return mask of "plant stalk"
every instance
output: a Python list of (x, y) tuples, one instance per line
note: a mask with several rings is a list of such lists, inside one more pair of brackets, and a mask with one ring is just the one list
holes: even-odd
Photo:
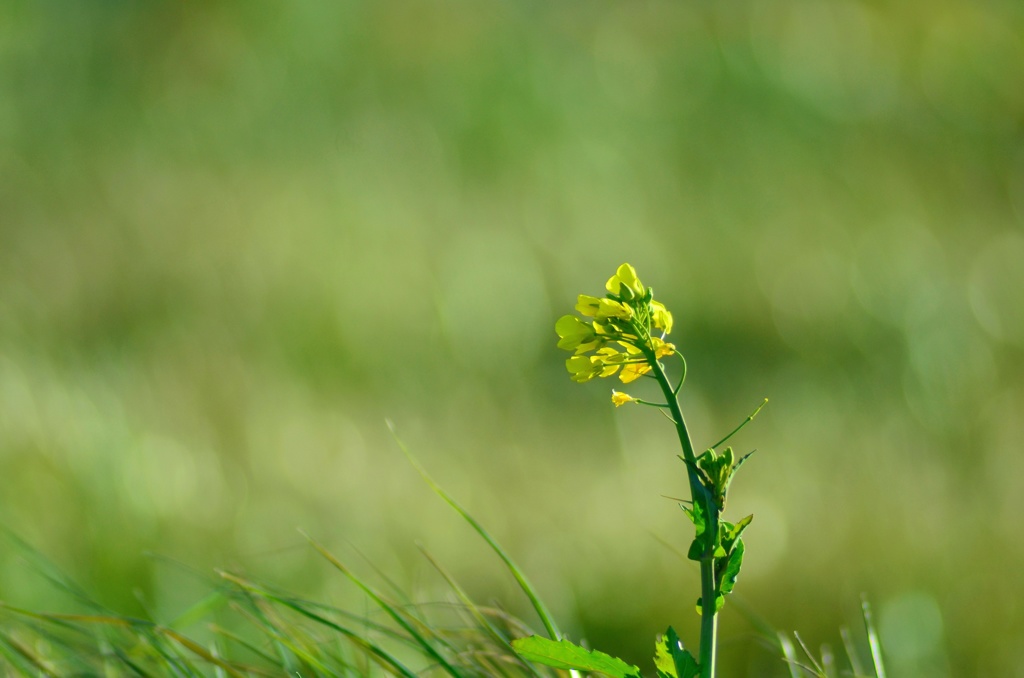
[[(686, 464), (692, 499), (694, 503), (700, 502), (704, 508), (707, 524), (706, 528), (717, 542), (720, 516), (717, 504), (708, 497), (697, 473), (696, 457), (693, 446), (679, 403), (662, 365), (658, 362), (654, 353), (645, 351), (646, 356), (665, 397), (672, 417), (674, 421)], [(717, 614), (715, 602), (714, 548), (710, 548), (700, 559), (702, 616), (698, 664), (701, 669), (700, 678), (714, 678), (717, 644)]]

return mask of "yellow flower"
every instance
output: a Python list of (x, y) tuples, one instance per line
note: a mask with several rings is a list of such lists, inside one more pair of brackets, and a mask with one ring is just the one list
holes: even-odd
[(575, 309), (582, 315), (600, 320), (616, 319), (629, 320), (633, 317), (633, 309), (621, 302), (609, 299), (601, 299), (596, 297), (580, 294)]
[(637, 402), (637, 399), (632, 397), (625, 393), (614, 390), (613, 389), (611, 398), (614, 405), (618, 407), (624, 404)]
[(623, 383), (631, 383), (645, 374), (651, 371), (651, 366), (646, 363), (632, 363), (623, 367), (619, 377)]
[(578, 297), (578, 301), (575, 307), (580, 314), (589, 317), (596, 317), (601, 299), (588, 295), (580, 294)]
[(584, 383), (594, 378), (601, 371), (602, 367), (601, 363), (596, 360), (594, 356), (581, 356), (577, 355), (566, 360), (566, 369), (570, 372), (572, 381), (579, 383)]
[(671, 343), (665, 342), (661, 339), (657, 337), (651, 337), (651, 346), (655, 353), (655, 357), (659, 359), (665, 357), (671, 356), (675, 353), (676, 349), (675, 345)]
[(638, 278), (635, 270), (631, 265), (624, 263), (617, 270), (616, 274), (609, 279), (606, 284), (606, 288), (609, 293), (630, 302), (633, 298), (644, 296), (646, 292), (645, 288)]
[(596, 355), (587, 356), (577, 355), (570, 358), (566, 361), (566, 368), (571, 374), (571, 380), (580, 383), (584, 383), (596, 377), (608, 377), (614, 375), (620, 368), (627, 356), (610, 347), (605, 347), (598, 350)]
[(661, 302), (653, 301), (650, 302), (651, 317), (653, 325), (657, 328), (662, 330), (666, 335), (671, 332), (673, 324), (673, 319), (671, 314)]
[(562, 317), (556, 322), (555, 329), (560, 338), (557, 346), (562, 349), (571, 351), (575, 350), (579, 354), (599, 347), (605, 341), (596, 336), (595, 329), (591, 325), (580, 320), (574, 316), (568, 315)]
[[(664, 305), (652, 299), (652, 291), (641, 283), (634, 268), (628, 264), (622, 264), (605, 285), (609, 295), (605, 298), (580, 294), (575, 308), (585, 319), (569, 315), (559, 318), (555, 326), (559, 338), (558, 347), (576, 354), (565, 363), (573, 381), (582, 383), (597, 377), (607, 377), (618, 374), (623, 383), (629, 383), (651, 372), (656, 361), (676, 353), (676, 347), (662, 338), (672, 330), (673, 318)], [(613, 342), (622, 348), (610, 348)]]

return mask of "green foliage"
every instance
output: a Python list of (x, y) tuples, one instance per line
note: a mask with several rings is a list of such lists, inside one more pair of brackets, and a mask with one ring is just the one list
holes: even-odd
[(573, 669), (591, 672), (598, 672), (614, 678), (640, 678), (639, 668), (601, 652), (588, 650), (563, 639), (556, 641), (536, 636), (512, 640), (512, 646), (519, 655), (527, 660), (562, 669)]
[[(432, 617), (428, 607), (391, 601), (319, 544), (310, 540), (315, 550), (383, 610), (392, 623), (388, 624), (278, 590), (237, 574), (220, 572), (223, 584), (167, 625), (113, 614), (45, 614), (0, 604), (0, 668), (15, 676), (102, 674), (199, 678), (210, 675), (246, 678), (278, 673), (353, 678), (384, 674), (412, 678), (438, 669), (453, 678), (500, 676), (504, 678), (556, 678), (558, 671), (585, 672), (619, 678), (643, 678), (639, 667), (601, 652), (584, 648), (563, 638), (554, 639), (533, 635), (525, 624), (501, 611), (480, 606), (428, 555), (463, 605), (451, 608), (463, 623)], [(734, 585), (745, 553), (741, 535), (753, 519), (750, 515), (735, 523), (719, 520), (712, 531), (705, 508), (699, 503), (684, 508), (701, 540), (715, 536), (716, 612)], [(695, 678), (706, 675), (706, 668), (684, 647), (672, 626), (656, 641), (654, 663), (657, 678)], [(481, 524), (435, 483), (399, 440), (404, 452), (439, 496), (491, 546), (523, 588), (548, 627), (555, 624), (518, 567)], [(795, 636), (809, 664), (799, 660), (787, 635), (779, 634), (777, 640), (795, 678), (805, 672), (824, 678), (837, 676), (831, 649), (824, 646), (819, 660), (799, 636)], [(86, 593), (18, 539), (11, 539), (30, 561), (57, 585), (91, 608), (101, 608)], [(208, 636), (201, 640), (175, 627), (209, 620), (227, 606), (239, 615), (232, 630), (215, 623), (207, 624)], [(865, 601), (863, 611), (871, 655), (878, 678), (886, 676), (869, 607)], [(855, 676), (865, 675), (845, 631), (843, 637)]]
[[(453, 678), (489, 676), (547, 678), (553, 673), (524, 661), (512, 649), (510, 639), (531, 633), (528, 625), (502, 611), (475, 604), (451, 578), (444, 576), (464, 605), (446, 607), (447, 613), (438, 614), (436, 606), (391, 601), (322, 546), (310, 540), (314, 548), (386, 614), (390, 624), (287, 593), (235, 573), (219, 572), (223, 584), (168, 625), (107, 612), (100, 614), (55, 614), (34, 612), (0, 603), (0, 668), (19, 676), (56, 675), (128, 675), (197, 678), (211, 674), (236, 678), (274, 674), (350, 677), (375, 675), (374, 666), (388, 675), (415, 678), (430, 666)], [(542, 615), (547, 612), (516, 566), (481, 525), (459, 507), (450, 496), (425, 476), (440, 496), (473, 525), (479, 535), (492, 545), (536, 602)], [(28, 558), (56, 584), (91, 607), (100, 608), (87, 594), (22, 542), (16, 542)], [(205, 623), (197, 638), (174, 627)], [(232, 613), (223, 619), (224, 607)]]
[(658, 678), (693, 678), (699, 674), (700, 667), (690, 652), (684, 649), (680, 640), (674, 629), (670, 626), (665, 635), (659, 639), (656, 645), (655, 662)]

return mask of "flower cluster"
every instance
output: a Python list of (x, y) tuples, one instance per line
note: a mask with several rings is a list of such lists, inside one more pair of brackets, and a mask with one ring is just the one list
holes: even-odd
[[(654, 300), (652, 289), (644, 286), (638, 278), (635, 269), (628, 264), (622, 264), (606, 284), (607, 296), (602, 298), (579, 294), (576, 310), (590, 322), (568, 314), (557, 321), (555, 328), (559, 338), (558, 347), (575, 353), (565, 363), (573, 381), (583, 383), (597, 377), (608, 377), (618, 373), (622, 383), (630, 383), (652, 370), (652, 362), (671, 355), (675, 352), (675, 346), (665, 341), (665, 336), (672, 330), (673, 317), (662, 304)], [(613, 402), (617, 405), (637, 401), (624, 393), (613, 392)]]

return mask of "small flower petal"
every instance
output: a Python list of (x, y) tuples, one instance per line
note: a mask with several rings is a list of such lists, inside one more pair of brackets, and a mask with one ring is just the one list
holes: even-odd
[(673, 324), (673, 318), (671, 313), (666, 309), (664, 305), (659, 302), (651, 300), (650, 305), (652, 322), (655, 327), (662, 330), (666, 335), (671, 332)]
[(619, 376), (620, 380), (624, 383), (631, 383), (645, 374), (651, 371), (650, 365), (643, 363), (633, 363), (625, 366)]
[(580, 294), (578, 297), (578, 301), (575, 307), (580, 314), (589, 317), (597, 317), (599, 307), (602, 300), (596, 297), (588, 295)]
[[(631, 296), (640, 297), (644, 296), (646, 290), (638, 278), (635, 270), (631, 265), (624, 263), (617, 270), (616, 274), (609, 279), (606, 284), (606, 289), (610, 294), (622, 297)], [(625, 292), (622, 288), (624, 285), (629, 291)]]

